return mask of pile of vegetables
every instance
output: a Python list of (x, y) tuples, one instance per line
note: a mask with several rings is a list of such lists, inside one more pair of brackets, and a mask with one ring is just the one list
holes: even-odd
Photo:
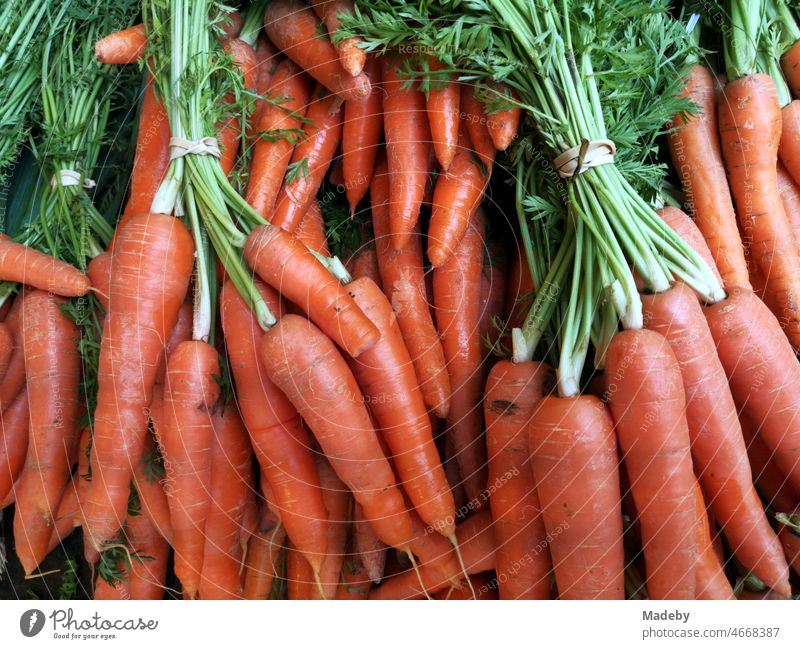
[(61, 592), (103, 599), (407, 599), (789, 599), (800, 594), (800, 153), (800, 37), (797, 7), (783, 0), (672, 3), (666, 0), (332, 0), (254, 0), (230, 7), (211, 0), (120, 0), (106, 11), (85, 0), (22, 4), (0, 33), (0, 168), (7, 176), (4, 233), (0, 239), (0, 500), (17, 560), (28, 579), (40, 577), (57, 548), (82, 548), (63, 571)]

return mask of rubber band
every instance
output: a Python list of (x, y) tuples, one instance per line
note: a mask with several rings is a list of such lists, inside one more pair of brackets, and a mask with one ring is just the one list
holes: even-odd
[(199, 155), (211, 155), (220, 159), (221, 153), (216, 138), (208, 136), (195, 141), (192, 141), (176, 137), (171, 137), (169, 141), (170, 150), (170, 161), (190, 154)]
[(51, 178), (51, 185), (54, 189), (59, 186), (65, 187), (74, 186), (81, 186), (87, 190), (96, 187), (96, 182), (88, 177), (81, 182), (81, 174), (75, 170), (67, 169), (61, 170)]
[(591, 168), (607, 164), (613, 164), (617, 146), (610, 140), (596, 140), (590, 141), (584, 139), (581, 144), (568, 149), (555, 158), (554, 164), (561, 178), (572, 178), (583, 173)]

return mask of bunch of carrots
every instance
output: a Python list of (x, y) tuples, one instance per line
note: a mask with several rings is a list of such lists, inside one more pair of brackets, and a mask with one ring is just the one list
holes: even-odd
[[(26, 575), (35, 578), (44, 559), (73, 533), (80, 533), (96, 599), (408, 599), (683, 599), (790, 598), (800, 592), (800, 339), (794, 316), (800, 297), (800, 177), (795, 178), (790, 122), (796, 100), (781, 106), (773, 74), (800, 92), (800, 44), (780, 53), (774, 33), (800, 41), (800, 31), (782, 0), (725, 4), (729, 38), (750, 38), (746, 45), (725, 42), (727, 83), (698, 62), (681, 91), (693, 106), (664, 129), (688, 210), (665, 205), (658, 216), (718, 277), (726, 296), (709, 305), (679, 279), (659, 293), (641, 291), (643, 325), (611, 331), (601, 367), (583, 371), (578, 395), (558, 394), (545, 348), (531, 361), (511, 358), (512, 333), (548, 286), (536, 286), (530, 245), (508, 245), (512, 236), (531, 237), (524, 221), (515, 236), (488, 195), (501, 193), (508, 148), (532, 137), (518, 86), (465, 79), (433, 51), (376, 42), (351, 26), (369, 2), (256, 0), (236, 9), (198, 0), (143, 4), (142, 23), (97, 40), (95, 55), (104, 66), (141, 65), (145, 84), (127, 198), (107, 249), (93, 254), (85, 272), (59, 257), (4, 236), (0, 239), (0, 280), (20, 285), (0, 313), (0, 508), (13, 518), (14, 551)], [(102, 333), (96, 349), (87, 349), (73, 305), (88, 298)], [(199, 49), (185, 61), (170, 46), (190, 42)]]

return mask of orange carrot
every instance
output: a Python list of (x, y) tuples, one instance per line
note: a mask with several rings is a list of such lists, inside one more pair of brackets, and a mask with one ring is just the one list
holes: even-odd
[(376, 252), (374, 248), (370, 247), (364, 247), (353, 257), (346, 264), (347, 268), (354, 280), (362, 278), (369, 278), (376, 286), (381, 287), (381, 281)]
[[(220, 164), (225, 175), (229, 176), (235, 165), (239, 148), (239, 142), (242, 130), (239, 115), (233, 114), (222, 123), (217, 125), (217, 138), (221, 153)], [(233, 39), (224, 42), (224, 49), (242, 74), (244, 88), (253, 92), (256, 86), (257, 62), (256, 56), (252, 47), (244, 41), (239, 39)], [(233, 91), (224, 98), (225, 103), (232, 104), (236, 101)]]
[(733, 590), (715, 553), (711, 536), (711, 530), (702, 491), (696, 482), (695, 491), (696, 535), (698, 551), (698, 558), (696, 572), (696, 598), (702, 600), (715, 600), (734, 599)]
[(800, 575), (800, 509), (793, 513), (785, 514), (778, 519), (781, 523), (779, 530), (779, 536), (781, 540), (785, 554), (786, 559), (792, 567), (796, 574)]
[[(357, 37), (351, 37), (334, 42), (341, 66), (350, 76), (357, 77), (365, 67), (366, 59), (366, 51), (359, 46), (363, 39)], [(353, 0), (311, 0), (311, 5), (315, 13), (324, 22), (331, 40), (339, 29), (340, 25), (339, 13), (353, 13), (354, 4)]]
[(0, 425), (2, 432), (0, 439), (0, 502), (4, 502), (9, 495), (22, 472), (25, 462), (29, 438), (29, 412), (27, 392), (22, 392), (0, 415)]
[[(459, 136), (460, 112), (460, 87), (449, 74), (446, 79), (441, 80), (437, 78), (428, 94), (426, 108), (433, 146), (437, 159), (443, 170), (447, 171), (456, 154)], [(428, 66), (431, 73), (440, 70), (444, 67), (435, 57), (428, 57)]]
[(13, 241), (5, 235), (0, 235), (0, 280), (27, 284), (43, 291), (66, 297), (75, 297), (85, 295), (89, 289), (89, 279), (76, 268), (51, 256)]
[(145, 24), (137, 24), (132, 27), (115, 32), (97, 41), (94, 46), (96, 59), (100, 62), (106, 64), (128, 64), (133, 63), (144, 56), (146, 41)]
[(147, 516), (165, 540), (171, 543), (173, 539), (173, 532), (168, 502), (161, 477), (158, 473), (161, 467), (153, 467), (156, 460), (156, 446), (152, 435), (147, 434), (142, 457), (134, 469), (133, 482), (140, 499), (142, 515)]
[(784, 73), (787, 82), (794, 96), (800, 96), (800, 44), (796, 42), (781, 56), (781, 67)]
[(462, 120), (466, 127), (471, 148), (485, 167), (487, 174), (491, 172), (496, 154), (496, 149), (488, 128), (488, 120), (483, 105), (474, 95), (475, 88), (469, 84), (464, 84), (461, 89), (460, 103)]
[(317, 200), (312, 200), (309, 205), (294, 234), (305, 246), (325, 257), (329, 257), (329, 252), (326, 237), (325, 225), (320, 205)]
[(22, 338), (22, 333), (19, 326), (19, 316), (23, 301), (18, 297), (13, 303), (4, 323), (8, 326), (13, 338), (13, 348), (6, 371), (0, 380), (0, 413), (4, 412), (19, 395), (25, 384), (25, 368)]
[(128, 516), (125, 529), (126, 535), (131, 549), (141, 557), (149, 557), (140, 561), (133, 560), (128, 571), (128, 577), (127, 590), (131, 600), (163, 600), (167, 578), (167, 572), (169, 556), (169, 543), (154, 526), (150, 518), (144, 515), (137, 516)]
[(275, 73), (279, 59), (279, 52), (262, 31), (258, 37), (255, 48), (256, 62), (256, 80), (255, 91), (258, 96), (255, 100), (252, 114), (247, 130), (247, 137), (250, 141), (255, 135), (257, 126), (260, 121), (260, 117), (268, 102), (261, 98), (267, 95), (272, 78)]
[(792, 179), (796, 182), (800, 181), (800, 162), (799, 158), (800, 146), (800, 100), (795, 99), (781, 109), (781, 120), (780, 143), (778, 149), (778, 155), (781, 162)]
[(361, 505), (354, 503), (354, 511), (352, 525), (352, 536), (354, 548), (354, 559), (362, 566), (369, 581), (377, 583), (383, 579), (386, 560), (387, 547), (377, 536), (365, 516)]
[(4, 377), (9, 367), (15, 346), (14, 333), (9, 325), (4, 322), (0, 322), (0, 381)]
[(494, 90), (497, 97), (492, 96), (488, 97), (493, 100), (500, 100), (509, 107), (487, 115), (487, 129), (496, 149), (501, 152), (508, 148), (516, 136), (521, 118), (521, 108), (512, 102), (518, 101), (517, 93), (509, 88), (502, 84), (495, 84)]
[(727, 285), (721, 275), (714, 258), (702, 234), (694, 221), (680, 209), (670, 206), (666, 206), (656, 212), (678, 236), (686, 242), (708, 265), (721, 284)]
[(343, 564), (340, 583), (338, 587), (335, 599), (340, 600), (362, 600), (367, 599), (372, 586), (372, 582), (365, 566), (360, 556), (356, 554), (351, 554), (346, 556)]
[(310, 565), (299, 551), (290, 543), (287, 548), (286, 553), (286, 566), (287, 600), (310, 600), (312, 596), (312, 592), (316, 588), (314, 575)]
[(778, 187), (783, 207), (793, 233), (795, 243), (800, 250), (800, 187), (787, 172), (785, 167), (779, 163), (777, 166), (777, 177)]
[(282, 552), (282, 545), (285, 538), (285, 529), (281, 524), (278, 518), (270, 513), (268, 508), (264, 507), (256, 530), (249, 542), (245, 562), (246, 568), (243, 595), (245, 599), (258, 600), (267, 599), (271, 590), (274, 577), (279, 574), (279, 563)]
[(323, 456), (318, 456), (317, 463), (323, 497), (328, 515), (328, 534), (327, 551), (322, 566), (320, 577), (321, 589), (314, 588), (310, 595), (310, 599), (335, 599), (340, 579), (343, 563), (345, 556), (348, 534), (350, 527), (350, 513), (351, 498), (350, 493)]
[(74, 475), (69, 481), (64, 492), (53, 520), (53, 524), (47, 550), (48, 554), (60, 545), (80, 524), (80, 504), (78, 496), (77, 484), (77, 480)]

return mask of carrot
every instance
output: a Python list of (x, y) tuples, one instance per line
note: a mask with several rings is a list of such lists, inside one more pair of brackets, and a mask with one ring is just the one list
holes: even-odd
[(599, 399), (589, 396), (567, 399), (546, 395), (531, 420), (529, 441), (532, 467), (560, 599), (622, 599), (624, 595), (623, 574), (622, 520), (620, 502), (620, 486), (612, 419)]
[(171, 543), (173, 539), (173, 532), (168, 502), (161, 476), (159, 475), (160, 467), (155, 467), (156, 455), (156, 446), (152, 436), (148, 434), (146, 439), (142, 457), (134, 469), (133, 482), (140, 499), (142, 515), (147, 516), (162, 536)]
[(140, 561), (133, 560), (128, 571), (128, 578), (127, 589), (131, 600), (163, 600), (166, 585), (169, 554), (169, 544), (154, 525), (149, 517), (144, 515), (128, 516), (125, 529), (130, 548), (141, 557), (149, 557)]
[(421, 238), (417, 233), (399, 250), (393, 248), (390, 241), (389, 214), (389, 177), (386, 171), (386, 160), (382, 157), (377, 166), (375, 177), (371, 185), (372, 221), (375, 237), (376, 253), (382, 286), (392, 306), (412, 361), (425, 404), (439, 417), (445, 417), (448, 411), (451, 393), (450, 383), (445, 363), (444, 352), (429, 309), (425, 283), (425, 272), (423, 264)]
[(681, 210), (671, 206), (665, 206), (656, 212), (673, 231), (681, 237), (707, 264), (722, 285), (727, 285), (721, 275), (714, 258), (702, 234), (697, 226), (697, 222)]
[(19, 325), (19, 316), (23, 301), (19, 296), (13, 304), (4, 322), (8, 327), (13, 337), (13, 348), (6, 371), (0, 379), (0, 413), (4, 412), (14, 401), (21, 392), (25, 384), (25, 374), (22, 335)]
[(371, 247), (363, 247), (354, 256), (350, 258), (346, 264), (348, 271), (354, 279), (369, 278), (376, 286), (381, 287), (381, 280), (375, 248)]
[(487, 115), (487, 128), (495, 148), (499, 151), (505, 151), (510, 145), (516, 136), (521, 118), (521, 108), (512, 102), (520, 100), (515, 92), (503, 84), (495, 84), (494, 91), (497, 96), (489, 99), (500, 99), (507, 107)]
[(697, 113), (690, 116), (676, 114), (672, 121), (673, 130), (667, 135), (673, 164), (680, 178), (690, 212), (703, 236), (720, 271), (725, 286), (740, 286), (749, 287), (749, 280), (740, 236), (720, 146), (720, 131), (718, 127), (717, 103), (714, 75), (703, 65), (696, 65), (689, 72), (680, 95), (692, 101), (697, 106)]
[(475, 592), (477, 600), (498, 600), (497, 579), (482, 574), (469, 577), (470, 584), (466, 586), (463, 582), (457, 587), (451, 587), (450, 589), (439, 591), (434, 597), (434, 599), (450, 600), (466, 600), (473, 599), (471, 593)]
[(335, 599), (346, 551), (347, 538), (350, 527), (350, 508), (351, 500), (350, 493), (326, 460), (322, 456), (318, 456), (317, 463), (323, 497), (328, 515), (328, 528), (327, 551), (322, 566), (320, 577), (321, 589), (313, 588), (310, 595), (310, 599)]
[(428, 257), (435, 268), (441, 266), (452, 256), (468, 227), (473, 214), (480, 204), (489, 176), (474, 157), (467, 138), (463, 137), (459, 141), (459, 148), (449, 169), (438, 177), (434, 193), (431, 217), (428, 233)]
[(433, 272), (434, 304), (452, 391), (447, 419), (448, 426), (447, 435), (451, 440), (461, 476), (468, 498), (477, 500), (486, 486), (486, 451), (482, 435), (482, 415), (480, 406), (483, 388), (480, 368), (482, 356), (479, 334), (480, 308), (479, 303), (483, 253), (484, 221), (481, 212), (476, 212), (465, 235), (449, 260)]
[(96, 42), (94, 46), (96, 59), (102, 63), (116, 65), (133, 63), (144, 56), (146, 41), (145, 24), (137, 24), (129, 28), (114, 32)]
[(488, 121), (483, 104), (474, 96), (475, 88), (469, 84), (463, 84), (461, 90), (460, 104), (462, 120), (466, 127), (471, 148), (485, 167), (488, 176), (491, 172), (496, 154), (496, 149), (488, 128)]
[(140, 458), (147, 431), (149, 406), (152, 399), (152, 389), (164, 352), (164, 342), (173, 328), (186, 293), (193, 264), (194, 245), (191, 235), (179, 220), (163, 215), (134, 216), (119, 234), (114, 248), (108, 310), (105, 320), (99, 358), (97, 403), (91, 462), (93, 477), (85, 509), (87, 549), (99, 549), (103, 542), (113, 539), (124, 520), (133, 468)]
[(753, 487), (753, 479), (736, 407), (707, 322), (692, 290), (679, 282), (670, 290), (659, 294), (642, 296), (645, 326), (666, 338), (679, 363), (686, 398), (686, 411), (694, 468), (715, 515), (739, 561), (753, 574), (774, 590), (788, 591), (788, 569), (783, 559), (778, 541), (767, 519), (760, 501)]
[(329, 336), (349, 354), (354, 357), (370, 348), (379, 339), (379, 332), (359, 309), (345, 289), (308, 250), (294, 237), (280, 228), (266, 224), (254, 230), (248, 238), (244, 251), (248, 263), (262, 279), (299, 307)]
[(201, 341), (188, 341), (181, 344), (168, 359), (161, 416), (163, 420), (156, 432), (164, 454), (166, 489), (173, 529), (173, 546), (175, 550), (175, 571), (188, 598), (195, 599), (201, 582), (206, 521), (209, 513), (211, 497), (210, 493), (212, 452), (214, 429), (213, 413), (220, 396), (220, 389), (215, 379), (220, 373), (218, 355), (213, 347)]
[(75, 297), (85, 295), (89, 289), (89, 279), (76, 268), (51, 256), (13, 241), (5, 235), (0, 235), (0, 280), (23, 283), (44, 291), (67, 297)]
[(389, 222), (393, 248), (399, 251), (409, 242), (418, 219), (429, 174), (429, 157), (431, 137), (426, 114), (425, 97), (416, 86), (409, 90), (403, 87), (408, 80), (399, 74), (404, 58), (384, 61), (382, 70), (384, 125), (389, 176)]
[(523, 247), (515, 242), (512, 249), (511, 266), (508, 281), (504, 312), (508, 330), (514, 327), (521, 327), (533, 301), (535, 288)]
[(792, 567), (796, 574), (800, 575), (800, 509), (792, 514), (778, 514), (778, 519), (781, 524), (779, 528), (779, 537), (781, 540), (787, 561)]
[[(220, 164), (225, 175), (229, 176), (235, 165), (239, 148), (239, 142), (242, 130), (239, 115), (233, 113), (225, 121), (217, 125), (217, 137), (221, 153)], [(234, 39), (224, 42), (224, 50), (230, 56), (242, 75), (244, 88), (252, 93), (256, 88), (257, 61), (255, 52), (249, 44), (239, 39)], [(231, 105), (235, 103), (235, 96), (232, 91), (222, 100)]]
[[(351, 37), (334, 42), (341, 66), (351, 76), (356, 77), (362, 72), (366, 63), (366, 54), (364, 49), (358, 46), (363, 40), (358, 37)], [(354, 0), (311, 0), (311, 6), (319, 18), (323, 21), (332, 40), (340, 26), (339, 13), (352, 13), (354, 8)]]
[(153, 77), (148, 74), (147, 83), (141, 107), (135, 154), (131, 176), (129, 197), (124, 209), (124, 213), (117, 227), (118, 233), (132, 216), (149, 213), (155, 195), (166, 173), (170, 160), (169, 140), (171, 135), (168, 117), (162, 101), (155, 94)]
[(780, 63), (787, 82), (794, 96), (800, 96), (800, 44), (796, 42), (782, 55)]
[(377, 583), (383, 579), (386, 561), (387, 547), (377, 536), (364, 515), (363, 508), (358, 503), (354, 503), (354, 511), (352, 525), (352, 537), (355, 551), (353, 558), (362, 566), (369, 581)]
[[(492, 520), (489, 512), (485, 511), (476, 514), (458, 526), (456, 534), (466, 571), (469, 575), (491, 570), (495, 567), (495, 546), (492, 530)], [(385, 580), (380, 586), (370, 592), (369, 599), (395, 600), (420, 598), (424, 596), (422, 585), (428, 593), (433, 594), (449, 588), (453, 585), (450, 580), (442, 576), (439, 572), (423, 565), (419, 571), (420, 580), (412, 570)]]
[(273, 381), (286, 395), (311, 429), (336, 473), (352, 492), (354, 497), (361, 505), (379, 537), (386, 543), (401, 550), (407, 550), (412, 534), (410, 519), (392, 470), (381, 449), (355, 379), (332, 341), (311, 323), (299, 316), (286, 315), (264, 337), (260, 345), (260, 356)]
[(30, 575), (46, 556), (55, 516), (70, 474), (71, 465), (70, 456), (78, 438), (79, 392), (81, 360), (77, 345), (79, 334), (77, 326), (60, 311), (63, 301), (50, 294), (37, 290), (24, 293), (20, 322), (22, 334), (30, 418), (29, 441), (25, 464), (16, 493), (14, 532), (16, 551), (26, 575)]
[[(327, 535), (327, 516), (309, 438), (294, 407), (271, 381), (265, 364), (261, 361), (258, 349), (264, 334), (251, 311), (231, 283), (227, 282), (223, 287), (220, 299), (221, 318), (230, 365), (236, 385), (237, 400), (262, 473), (274, 493), (270, 501), (275, 503), (287, 535), (318, 574), (326, 553)], [(272, 310), (279, 317), (282, 312), (277, 296), (273, 290), (260, 285), (259, 289)]]
[(262, 31), (258, 37), (255, 49), (256, 62), (257, 66), (256, 70), (255, 91), (258, 96), (254, 102), (253, 110), (246, 133), (249, 141), (255, 136), (262, 112), (268, 104), (264, 98), (267, 94), (280, 57), (279, 52)]
[(329, 251), (326, 236), (325, 226), (321, 208), (317, 200), (312, 200), (309, 205), (294, 234), (305, 246), (325, 257), (329, 257)]
[[(505, 257), (505, 252), (500, 244), (492, 241), (484, 255), (481, 283), (479, 335), (483, 352), (485, 356), (490, 354), (498, 343), (500, 333), (497, 329), (498, 324), (503, 325), (503, 314), (506, 295), (507, 273), (507, 263)], [(485, 372), (490, 370), (489, 363), (486, 363)]]
[(370, 56), (365, 67), (365, 73), (371, 81), (371, 93), (365, 98), (357, 101), (352, 100), (345, 103), (342, 139), (342, 173), (347, 197), (352, 213), (367, 193), (373, 176), (380, 141), (383, 130), (383, 90), (381, 86), (381, 67), (376, 58)]
[(87, 275), (94, 293), (101, 305), (104, 311), (107, 311), (111, 276), (111, 270), (112, 254), (109, 250), (92, 258), (87, 267)]
[(222, 413), (216, 412), (212, 421), (211, 471), (209, 508), (205, 526), (205, 541), (199, 595), (203, 600), (240, 599), (242, 595), (239, 572), (244, 558), (240, 537), (248, 494), (253, 489), (252, 450), (247, 433), (239, 415), (234, 408), (228, 407)]
[(323, 86), (317, 85), (311, 97), (311, 102), (307, 110), (303, 138), (295, 148), (291, 160), (293, 179), (287, 178), (277, 198), (275, 211), (270, 220), (272, 224), (291, 232), (295, 231), (312, 203), (326, 174), (341, 141), (342, 133), (342, 111), (337, 97), (328, 93)]
[(275, 0), (269, 4), (265, 17), (264, 27), (267, 35), (273, 43), (291, 59), (317, 81), (344, 100), (351, 100), (366, 97), (370, 92), (370, 80), (362, 73), (352, 76), (344, 71), (339, 62), (337, 52), (329, 39), (320, 36), (321, 23), (308, 6), (298, 0)]
[(787, 172), (785, 167), (779, 163), (777, 166), (777, 182), (782, 204), (793, 233), (795, 244), (800, 247), (800, 187)]
[(61, 544), (80, 524), (80, 505), (76, 483), (77, 479), (73, 476), (68, 482), (65, 490), (59, 504), (58, 509), (53, 519), (53, 524), (47, 548), (47, 555)]
[(273, 579), (279, 574), (279, 564), (282, 553), (282, 545), (285, 538), (285, 529), (278, 518), (271, 514), (266, 506), (260, 516), (259, 524), (248, 545), (245, 563), (246, 567), (243, 595), (245, 599), (256, 600), (267, 599), (272, 588)]
[(792, 487), (800, 492), (800, 464), (797, 460), (797, 450), (800, 446), (800, 413), (796, 405), (800, 379), (800, 368), (786, 339), (781, 333), (777, 320), (758, 298), (751, 292), (743, 289), (731, 289), (727, 299), (704, 309), (720, 360), (727, 375), (734, 398), (759, 431), (759, 435), (773, 453), (776, 464), (783, 471)]
[(800, 162), (798, 154), (800, 145), (800, 100), (795, 99), (781, 109), (781, 122), (780, 141), (778, 149), (778, 157), (792, 179), (797, 183), (800, 178)]
[(709, 520), (706, 510), (706, 506), (700, 486), (696, 482), (695, 487), (695, 511), (696, 521), (695, 525), (698, 553), (698, 558), (696, 570), (696, 597), (700, 600), (717, 600), (734, 599), (733, 590), (724, 573), (723, 568), (714, 551)]
[(719, 103), (719, 124), (723, 150), (731, 188), (737, 207), (745, 245), (750, 249), (753, 259), (768, 282), (768, 287), (777, 303), (779, 320), (794, 348), (800, 346), (800, 264), (789, 223), (783, 211), (777, 186), (776, 160), (781, 128), (781, 117), (774, 83), (768, 75), (754, 74), (727, 84), (725, 88), (725, 100)]
[(290, 543), (287, 548), (286, 553), (286, 564), (287, 600), (310, 600), (315, 587), (315, 578), (311, 567), (300, 552)]
[(516, 364), (501, 360), (490, 372), (486, 385), (484, 403), (489, 469), (488, 482), (492, 490), (490, 501), (496, 547), (496, 565), (501, 599), (549, 599), (552, 564), (546, 545), (546, 532), (531, 468), (528, 434), (531, 419), (545, 391), (550, 369), (545, 365), (533, 362)]
[(0, 427), (2, 427), (2, 437), (0, 441), (0, 502), (4, 501), (11, 494), (15, 484), (20, 476), (24, 467), (29, 438), (29, 410), (27, 392), (22, 392), (0, 415)]
[[(426, 107), (428, 120), (435, 154), (438, 161), (444, 171), (448, 170), (456, 154), (459, 136), (460, 112), (460, 88), (450, 74), (442, 80), (437, 74), (436, 79), (428, 93)], [(432, 56), (427, 58), (428, 68), (432, 73), (440, 70), (445, 66)]]
[(254, 145), (245, 200), (264, 218), (270, 218), (285, 175), (305, 112), (311, 87), (310, 80), (296, 65), (289, 61), (283, 61), (278, 67), (270, 82), (267, 99), (256, 123), (256, 132), (259, 137)]
[[(95, 583), (95, 587), (93, 599), (98, 600), (130, 600), (131, 596), (128, 589), (128, 585), (126, 581), (118, 581), (113, 585), (111, 585), (101, 577), (98, 577)], [(117, 563), (117, 570), (123, 573), (126, 571), (124, 559), (120, 559)]]
[(176, 322), (164, 346), (164, 357), (156, 377), (156, 383), (163, 385), (166, 373), (166, 364), (173, 351), (182, 343), (192, 339), (193, 317), (193, 312), (194, 306), (192, 301), (184, 301), (179, 310)]
[(695, 593), (697, 550), (695, 530), (694, 476), (692, 470), (689, 433), (686, 415), (686, 402), (680, 366), (666, 339), (658, 333), (648, 330), (626, 330), (615, 335), (608, 348), (606, 362), (606, 390), (638, 516), (647, 571), (647, 590), (651, 599), (694, 599)]
[(9, 367), (15, 346), (14, 334), (10, 326), (4, 322), (0, 322), (0, 380), (4, 377)]
[(348, 554), (344, 560), (341, 575), (341, 580), (338, 586), (335, 599), (338, 600), (364, 600), (368, 598), (372, 585), (367, 569), (363, 563), (362, 558), (357, 554)]

